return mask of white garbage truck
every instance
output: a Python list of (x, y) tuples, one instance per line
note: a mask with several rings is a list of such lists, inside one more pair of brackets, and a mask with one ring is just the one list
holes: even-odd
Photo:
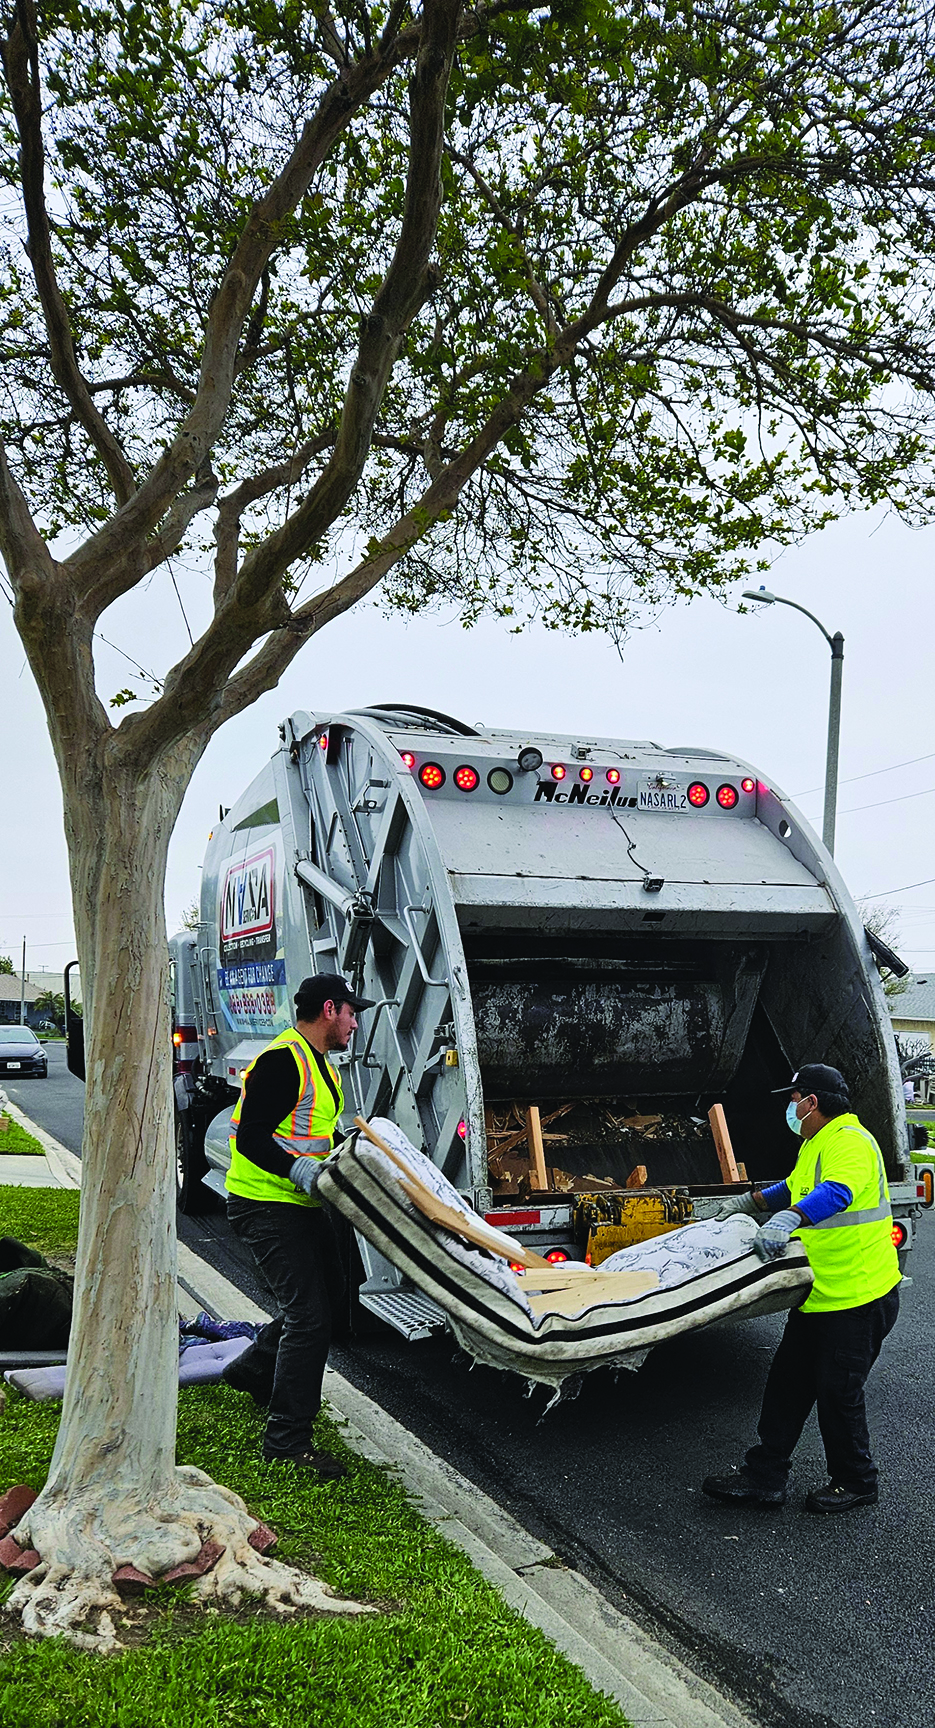
[[(296, 712), (281, 726), (279, 749), (212, 831), (203, 869), (199, 925), (172, 938), (176, 1136), (180, 1207), (196, 1211), (210, 1188), (223, 1189), (230, 1114), (245, 1067), (292, 1018), (294, 990), (308, 973), (339, 971), (376, 1006), (364, 1012), (342, 1076), (349, 1115), (391, 1117), (481, 1215), (545, 1255), (598, 1262), (618, 1248), (712, 1213), (729, 1183), (778, 1181), (790, 1172), (796, 1148), (771, 1093), (804, 1061), (829, 1063), (845, 1072), (855, 1109), (880, 1142), (890, 1180), (897, 1245), (906, 1249), (929, 1194), (912, 1166), (901, 1075), (877, 963), (901, 964), (867, 932), (829, 853), (776, 783), (746, 762), (711, 750), (638, 741), (476, 728), (422, 707), (392, 704), (335, 714)], [(357, 1304), (412, 1338), (425, 1336), (440, 1317), (388, 1262), (363, 1241), (353, 1247)], [(712, 1106), (721, 1105), (735, 1171), (708, 1121)]]

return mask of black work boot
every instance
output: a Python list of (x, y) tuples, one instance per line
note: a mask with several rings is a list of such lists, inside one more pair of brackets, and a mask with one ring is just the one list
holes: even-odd
[(702, 1490), (706, 1495), (725, 1503), (746, 1504), (777, 1508), (785, 1504), (786, 1492), (784, 1487), (771, 1489), (758, 1485), (741, 1469), (735, 1469), (731, 1474), (723, 1476), (710, 1476), (705, 1478), (702, 1484)]
[(811, 1491), (806, 1497), (805, 1506), (809, 1513), (821, 1515), (847, 1511), (859, 1506), (876, 1504), (878, 1500), (878, 1490), (876, 1486), (862, 1490), (853, 1490), (829, 1481), (823, 1488)]

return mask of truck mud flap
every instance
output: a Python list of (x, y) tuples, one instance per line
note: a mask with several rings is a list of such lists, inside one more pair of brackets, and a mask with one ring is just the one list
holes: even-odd
[[(720, 1321), (793, 1308), (804, 1300), (813, 1280), (804, 1249), (794, 1243), (780, 1260), (763, 1265), (749, 1246), (756, 1226), (743, 1216), (719, 1223), (694, 1224), (614, 1256), (615, 1267), (656, 1268), (659, 1286), (625, 1300), (598, 1299), (578, 1313), (536, 1313), (506, 1260), (476, 1248), (428, 1220), (401, 1189), (401, 1171), (360, 1134), (331, 1157), (322, 1173), (318, 1192), (444, 1312), (459, 1343), (476, 1359), (557, 1388), (566, 1378), (606, 1366), (638, 1366), (649, 1348), (669, 1338)], [(416, 1150), (394, 1124), (379, 1118), (372, 1126), (435, 1196), (470, 1220), (477, 1217), (432, 1162)]]

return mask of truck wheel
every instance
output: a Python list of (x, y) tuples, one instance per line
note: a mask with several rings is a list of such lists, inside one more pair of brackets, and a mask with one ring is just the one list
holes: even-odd
[(208, 1168), (204, 1150), (204, 1119), (200, 1116), (175, 1110), (175, 1151), (177, 1208), (184, 1214), (195, 1214), (208, 1210), (211, 1204), (211, 1193), (201, 1180)]

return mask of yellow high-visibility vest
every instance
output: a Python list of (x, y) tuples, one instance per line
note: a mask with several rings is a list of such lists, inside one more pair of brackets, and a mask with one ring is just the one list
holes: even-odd
[(814, 1277), (813, 1287), (802, 1307), (804, 1313), (855, 1308), (888, 1293), (901, 1279), (896, 1249), (892, 1239), (892, 1217), (882, 1153), (873, 1136), (863, 1128), (854, 1114), (846, 1113), (832, 1119), (804, 1144), (788, 1183), (793, 1206), (823, 1181), (836, 1181), (850, 1189), (853, 1197), (849, 1207), (816, 1225), (805, 1225), (795, 1234), (805, 1248)]
[[(290, 1027), (273, 1039), (260, 1054), (280, 1048), (291, 1049), (301, 1078), (299, 1096), (293, 1111), (274, 1131), (273, 1139), (288, 1155), (326, 1158), (332, 1149), (335, 1126), (344, 1106), (343, 1091), (338, 1073), (324, 1056), (319, 1057), (297, 1030)], [(281, 1201), (307, 1207), (320, 1206), (319, 1199), (302, 1194), (287, 1177), (277, 1176), (259, 1167), (237, 1150), (236, 1139), (247, 1081), (257, 1057), (242, 1074), (240, 1097), (231, 1116), (229, 1145), (231, 1160), (225, 1183), (226, 1188), (235, 1195), (261, 1201)], [(324, 1078), (319, 1064), (324, 1064), (334, 1088), (334, 1093)]]

